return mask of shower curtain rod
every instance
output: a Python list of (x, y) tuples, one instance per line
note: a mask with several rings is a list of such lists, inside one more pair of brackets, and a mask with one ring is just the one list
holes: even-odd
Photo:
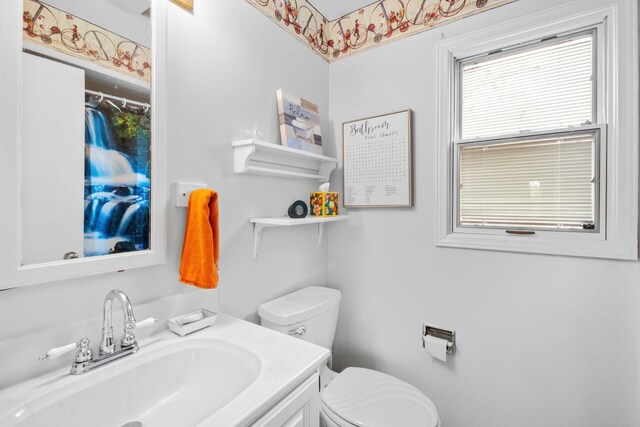
[(149, 109), (151, 104), (130, 100), (125, 98), (94, 91), (90, 90), (85, 90), (86, 93), (93, 95), (99, 96), (102, 98), (106, 98), (119, 101), (126, 105), (130, 104), (140, 106)]

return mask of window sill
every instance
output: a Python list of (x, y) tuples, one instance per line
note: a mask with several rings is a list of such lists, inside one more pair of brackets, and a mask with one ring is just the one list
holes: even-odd
[(637, 261), (638, 257), (637, 248), (631, 244), (625, 248), (603, 239), (598, 233), (591, 236), (568, 236), (563, 233), (552, 233), (558, 236), (550, 236), (549, 233), (529, 235), (511, 235), (456, 233), (451, 233), (438, 240), (436, 246), (442, 247), (485, 250), (534, 254), (557, 255), (606, 259), (629, 260)]

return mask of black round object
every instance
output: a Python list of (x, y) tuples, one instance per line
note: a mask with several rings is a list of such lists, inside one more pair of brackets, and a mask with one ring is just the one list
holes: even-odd
[(304, 201), (298, 200), (291, 205), (288, 210), (288, 214), (290, 218), (305, 218), (308, 213), (308, 209), (307, 205)]

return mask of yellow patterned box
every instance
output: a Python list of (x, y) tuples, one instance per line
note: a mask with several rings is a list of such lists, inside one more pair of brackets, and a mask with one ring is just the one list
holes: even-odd
[(310, 195), (310, 216), (338, 216), (338, 192), (312, 192)]

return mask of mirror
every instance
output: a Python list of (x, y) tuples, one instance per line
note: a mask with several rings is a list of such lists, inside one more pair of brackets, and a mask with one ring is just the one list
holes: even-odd
[[(165, 22), (163, 1), (153, 0), (16, 0), (20, 3), (22, 23), (17, 57), (22, 66), (16, 82), (18, 86), (17, 154), (15, 169), (17, 173), (16, 198), (17, 271), (11, 283), (0, 283), (1, 288), (156, 264), (164, 261), (164, 166), (164, 136), (158, 68), (163, 69), (164, 58), (156, 53), (158, 44), (164, 45)], [(3, 15), (0, 24), (7, 24), (7, 18)]]
[(23, 27), (22, 112), (22, 265), (34, 264), (149, 249), (150, 222), (151, 68), (151, 37), (150, 4), (148, 0), (102, 0), (87, 2), (68, 0), (24, 0)]

